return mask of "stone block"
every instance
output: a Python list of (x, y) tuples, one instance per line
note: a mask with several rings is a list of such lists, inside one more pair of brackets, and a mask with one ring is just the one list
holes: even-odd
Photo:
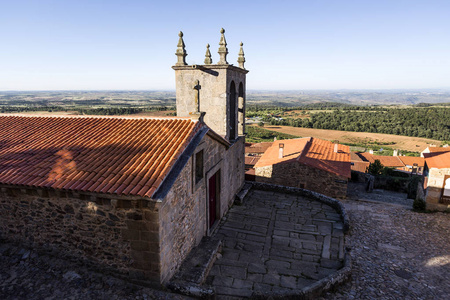
[(251, 273), (265, 274), (267, 273), (267, 269), (265, 265), (261, 263), (261, 264), (254, 263), (250, 263), (248, 266), (248, 272)]
[(252, 289), (253, 285), (253, 282), (249, 280), (234, 279), (232, 286), (233, 288), (242, 289)]
[(222, 276), (228, 276), (239, 279), (246, 279), (247, 273), (247, 271), (245, 267), (240, 267), (221, 265), (223, 266), (220, 266)]
[(283, 287), (287, 288), (294, 289), (297, 287), (297, 281), (296, 283), (297, 278), (292, 276), (281, 276), (280, 282), (280, 286)]
[(125, 229), (121, 229), (122, 238), (129, 241), (132, 240), (139, 240), (140, 238), (140, 231), (138, 230)]
[(145, 231), (140, 231), (140, 240), (146, 241), (150, 241), (154, 243), (159, 243), (159, 232)]
[(218, 286), (231, 287), (233, 284), (233, 279), (232, 277), (224, 276), (215, 276), (213, 280), (213, 284), (214, 286)]
[(279, 285), (280, 283), (280, 275), (275, 273), (268, 273), (263, 276), (263, 280), (262, 282), (267, 284), (274, 285)]
[(262, 282), (263, 276), (264, 275), (260, 274), (249, 273), (247, 276), (247, 280), (251, 281), (255, 283), (259, 283)]
[(150, 243), (146, 241), (142, 241), (138, 240), (139, 241), (132, 241), (130, 242), (131, 248), (132, 250), (139, 251), (149, 251), (150, 249)]

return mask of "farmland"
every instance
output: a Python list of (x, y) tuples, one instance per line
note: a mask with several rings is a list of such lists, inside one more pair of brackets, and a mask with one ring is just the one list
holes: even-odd
[(340, 143), (349, 144), (386, 145), (390, 148), (404, 150), (414, 152), (420, 152), (431, 144), (441, 145), (441, 141), (423, 138), (402, 136), (387, 134), (356, 132), (350, 132), (342, 131), (307, 128), (284, 126), (273, 126), (267, 125), (263, 127), (265, 129), (295, 136), (308, 137), (310, 136), (332, 141), (339, 141)]

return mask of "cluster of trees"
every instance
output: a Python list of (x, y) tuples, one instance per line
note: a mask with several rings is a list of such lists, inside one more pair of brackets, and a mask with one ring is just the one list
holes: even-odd
[(0, 108), (1, 113), (31, 112), (45, 111), (52, 112), (65, 111), (63, 112), (72, 111), (77, 111), (81, 114), (92, 115), (121, 115), (142, 113), (143, 112), (158, 111), (175, 110), (175, 107), (171, 106), (158, 106), (136, 107), (108, 107), (92, 108), (53, 106), (4, 106)]
[(266, 115), (263, 120), (273, 125), (285, 125), (299, 127), (338, 130), (348, 131), (382, 133), (409, 136), (429, 138), (444, 141), (450, 141), (450, 108), (438, 107), (432, 107), (430, 108), (410, 108), (402, 109), (394, 108), (381, 111), (352, 111), (336, 110), (331, 113), (321, 112), (311, 114), (310, 118), (300, 119), (287, 118), (280, 120)]
[(273, 142), (275, 137), (279, 140), (299, 138), (296, 136), (267, 130), (260, 127), (254, 126), (247, 126), (246, 129), (247, 133), (246, 138), (246, 142), (256, 143), (263, 142)]

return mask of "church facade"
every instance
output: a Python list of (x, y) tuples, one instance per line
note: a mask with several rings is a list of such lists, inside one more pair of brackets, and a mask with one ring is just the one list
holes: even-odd
[(226, 57), (228, 52), (223, 29), (219, 45), (220, 60), (213, 65), (208, 46), (204, 65), (187, 65), (183, 38), (181, 32), (176, 53), (178, 60), (175, 66), (177, 102), (177, 118), (93, 117), (62, 117), (0, 116), (0, 131), (2, 138), (0, 146), (0, 238), (19, 242), (38, 250), (55, 252), (65, 257), (96, 265), (100, 269), (134, 278), (151, 280), (156, 283), (165, 283), (172, 277), (192, 248), (196, 246), (204, 236), (209, 235), (232, 204), (236, 194), (244, 184), (244, 147), (245, 81), (244, 56), (241, 43), (239, 67), (228, 64)]

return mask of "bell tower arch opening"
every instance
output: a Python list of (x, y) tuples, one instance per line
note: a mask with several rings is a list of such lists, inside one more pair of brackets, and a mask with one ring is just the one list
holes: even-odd
[(229, 115), (230, 113), (229, 122), (229, 138), (230, 140), (234, 140), (236, 139), (237, 117), (236, 119), (237, 114), (236, 95), (236, 87), (234, 81), (231, 81), (229, 93), (230, 97), (229, 98)]
[(241, 81), (239, 85), (238, 100), (238, 135), (244, 135), (245, 133), (245, 104), (244, 87), (242, 82)]

